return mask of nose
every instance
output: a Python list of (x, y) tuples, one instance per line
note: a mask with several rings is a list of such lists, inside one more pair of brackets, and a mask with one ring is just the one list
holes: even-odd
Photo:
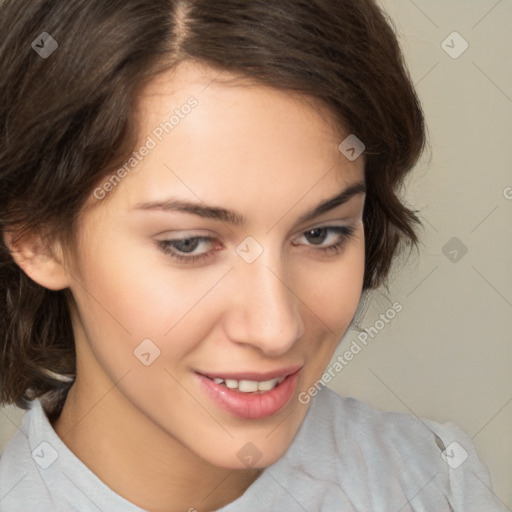
[(232, 273), (232, 281), (233, 285), (230, 304), (226, 313), (224, 328), (227, 335), (232, 342), (243, 344), (254, 347), (269, 357), (277, 357), (289, 351), (297, 340), (304, 335), (304, 324), (300, 312), (300, 299), (294, 292), (290, 278), (286, 279), (282, 272), (282, 266), (274, 260), (271, 267), (270, 261), (262, 255), (259, 259), (250, 265), (241, 260)]

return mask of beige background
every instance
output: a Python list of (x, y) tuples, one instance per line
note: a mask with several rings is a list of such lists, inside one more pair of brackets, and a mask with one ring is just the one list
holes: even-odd
[[(403, 310), (368, 343), (330, 384), (340, 394), (356, 397), (379, 408), (404, 412), (441, 421), (452, 421), (464, 429), (473, 440), (480, 458), (490, 469), (496, 495), (512, 510), (512, 173), (512, 0), (382, 0), (382, 4), (393, 18), (403, 46), (412, 76), (423, 104), (429, 129), (431, 150), (425, 156), (408, 183), (406, 198), (420, 213), (425, 225), (421, 255), (412, 257), (396, 273), (388, 295), (378, 293), (360, 324), (369, 328), (396, 300), (403, 305)], [(21, 417), (20, 411), (9, 407), (0, 411), (0, 451), (16, 429)], [(445, 52), (441, 43), (456, 30), (470, 46), (455, 60)], [(463, 48), (461, 40), (450, 36), (445, 44), (453, 54)], [(337, 353), (343, 353), (358, 334), (350, 330)], [(453, 246), (444, 247), (452, 237), (458, 238)], [(462, 256), (464, 245), (468, 252)]]

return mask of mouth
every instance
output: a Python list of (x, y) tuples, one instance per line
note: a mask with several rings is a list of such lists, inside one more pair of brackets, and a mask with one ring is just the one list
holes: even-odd
[(245, 419), (261, 419), (272, 415), (283, 409), (289, 402), (295, 391), (297, 385), (298, 375), (303, 366), (295, 366), (272, 372), (262, 373), (235, 373), (224, 374), (196, 373), (203, 391), (209, 399), (224, 410), (237, 417)]

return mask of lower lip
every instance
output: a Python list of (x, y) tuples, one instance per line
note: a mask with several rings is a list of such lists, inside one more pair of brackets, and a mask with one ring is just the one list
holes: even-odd
[(274, 414), (283, 409), (290, 400), (294, 393), (297, 385), (298, 375), (298, 371), (293, 374), (289, 375), (278, 385), (269, 391), (261, 393), (245, 393), (230, 389), (221, 384), (217, 384), (212, 380), (197, 373), (197, 375), (207, 395), (219, 406), (231, 414), (240, 418), (247, 419), (258, 419), (265, 418)]

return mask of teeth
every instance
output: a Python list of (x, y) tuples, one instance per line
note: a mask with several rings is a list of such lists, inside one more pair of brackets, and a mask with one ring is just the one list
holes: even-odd
[(233, 389), (239, 388), (238, 387), (239, 384), (237, 380), (233, 380), (227, 379), (225, 380), (225, 384), (228, 388)]
[(284, 376), (279, 378), (260, 382), (256, 381), (244, 380), (240, 380), (216, 378), (212, 379), (216, 384), (223, 384), (230, 389), (238, 389), (239, 392), (250, 393), (260, 391), (270, 391), (279, 384), (286, 378)]
[(244, 380), (240, 380), (238, 384), (238, 390), (242, 392), (253, 392), (258, 391), (258, 382), (254, 381)]

